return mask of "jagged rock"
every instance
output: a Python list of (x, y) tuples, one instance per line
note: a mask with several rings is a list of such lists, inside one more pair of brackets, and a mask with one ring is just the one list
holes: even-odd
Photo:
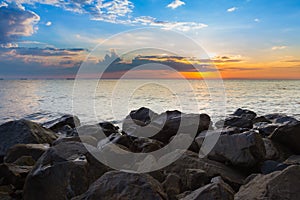
[(296, 122), (294, 123), (290, 123), (282, 126), (278, 128), (270, 135), (270, 139), (277, 142), (282, 144), (289, 148), (297, 154), (300, 154), (300, 144), (299, 146), (300, 140), (300, 122)]
[(22, 156), (20, 157), (15, 161), (12, 163), (17, 165), (20, 166), (34, 166), (36, 162), (36, 160), (35, 160), (30, 156)]
[(299, 198), (300, 190), (299, 185), (300, 181), (300, 166), (291, 166), (282, 171), (277, 171), (267, 175), (257, 175), (250, 181), (245, 185), (241, 186), (240, 190), (235, 196), (235, 200), (251, 200), (255, 199), (260, 200), (286, 199), (293, 200), (298, 200)]
[(251, 120), (253, 120), (257, 115), (256, 113), (250, 110), (238, 108), (233, 114), (235, 116), (237, 116)]
[(220, 178), (216, 179), (213, 179), (211, 183), (196, 190), (192, 192), (188, 195), (183, 198), (180, 198), (180, 200), (216, 200), (220, 199), (225, 200), (233, 200), (234, 198), (234, 190)]
[(163, 147), (164, 144), (161, 142), (153, 139), (145, 138), (137, 138), (133, 140), (133, 148), (135, 148), (131, 150), (134, 152), (139, 152), (146, 153), (155, 151)]
[(39, 199), (50, 200), (54, 199), (59, 200), (69, 199), (83, 193), (88, 189), (89, 185), (102, 175), (109, 170), (107, 166), (104, 165), (97, 160), (87, 151), (86, 147), (88, 147), (90, 151), (98, 151), (92, 146), (76, 142), (64, 142), (66, 143), (61, 143), (48, 149), (40, 158), (28, 176), (25, 183), (24, 190), (24, 200)]
[(81, 195), (72, 199), (73, 200), (82, 200), (87, 199), (91, 200), (106, 199), (114, 199), (119, 200), (123, 199), (140, 200), (140, 199), (147, 200), (166, 200), (167, 198), (160, 183), (156, 180), (150, 176), (146, 174), (133, 174), (124, 172), (116, 171), (113, 171), (106, 173), (89, 187), (88, 191)]
[(59, 144), (61, 143), (74, 141), (72, 142), (82, 142), (96, 147), (98, 142), (97, 139), (92, 136), (86, 135), (84, 135), (79, 137), (80, 136), (65, 137), (61, 137), (54, 142), (53, 143), (52, 145), (54, 146)]
[(43, 126), (55, 132), (67, 133), (67, 129), (63, 127), (67, 126), (66, 125), (72, 128), (74, 128), (78, 126), (80, 126), (80, 121), (78, 117), (76, 116), (71, 115), (67, 114), (68, 115), (63, 115), (63, 116), (57, 119), (55, 119), (45, 123), (43, 123)]
[(12, 199), (11, 195), (14, 191), (15, 188), (11, 185), (2, 185), (4, 186), (0, 186), (0, 200), (13, 200), (13, 197)]
[[(251, 131), (232, 135), (221, 135), (218, 141), (208, 155), (207, 155), (209, 159), (225, 163), (229, 163), (235, 166), (244, 167), (252, 167), (264, 160), (265, 154), (265, 150), (263, 141), (261, 137), (258, 133)], [(196, 142), (199, 142), (200, 146), (202, 143), (202, 138), (196, 138)]]
[(230, 127), (248, 128), (250, 129), (254, 126), (253, 125), (252, 121), (246, 118), (244, 118), (236, 116), (231, 116), (225, 119), (226, 120), (221, 120), (215, 123), (215, 125), (217, 128), (221, 128), (229, 126)]
[(13, 185), (16, 189), (21, 189), (23, 188), (26, 177), (31, 170), (32, 168), (32, 166), (20, 166), (13, 164), (9, 163), (5, 163), (0, 165), (0, 176), (3, 180), (2, 179), (2, 184), (9, 185), (9, 184)]
[[(187, 184), (186, 183), (188, 182), (186, 174), (186, 169), (200, 169), (205, 171), (210, 178), (217, 176), (220, 176), (228, 183), (234, 188), (239, 188), (240, 185), (243, 184), (243, 180), (247, 177), (246, 176), (238, 171), (231, 168), (221, 163), (204, 158), (199, 158), (197, 154), (186, 150), (180, 158), (168, 166), (162, 169), (163, 170), (165, 174), (174, 173), (181, 177), (183, 185), (184, 188), (188, 188)], [(161, 158), (163, 159), (167, 159), (167, 157), (165, 158)]]
[(53, 141), (57, 139), (57, 137), (54, 132), (48, 129), (44, 128), (38, 124), (27, 120), (22, 119), (22, 120), (11, 121), (3, 124), (0, 127), (0, 156), (4, 156), (7, 152), (8, 149), (16, 144), (40, 144), (47, 143), (51, 144)]
[(181, 179), (178, 175), (174, 174), (169, 174), (166, 178), (164, 182), (162, 184), (163, 188), (167, 195), (168, 195), (169, 199), (176, 199), (176, 195), (180, 194), (182, 190), (182, 184)]
[(37, 161), (42, 154), (49, 148), (49, 145), (47, 144), (17, 144), (9, 148), (5, 157), (4, 160), (7, 163), (12, 163), (19, 159), (20, 157), (25, 156), (30, 156), (35, 161)]

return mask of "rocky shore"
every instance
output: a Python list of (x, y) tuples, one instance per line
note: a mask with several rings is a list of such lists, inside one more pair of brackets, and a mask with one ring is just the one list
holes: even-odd
[[(8, 122), (0, 125), (0, 200), (16, 199), (35, 200), (63, 200), (67, 199), (78, 200), (91, 200), (106, 199), (121, 200), (125, 199), (162, 200), (233, 200), (250, 200), (254, 199), (268, 200), (289, 199), (298, 200), (300, 196), (300, 121), (290, 116), (283, 114), (272, 114), (261, 116), (250, 110), (238, 109), (224, 120), (213, 123), (207, 114), (185, 114), (178, 111), (169, 111), (159, 114), (145, 107), (133, 111), (124, 119), (121, 129), (110, 122), (102, 122), (92, 125), (81, 125), (78, 116), (66, 115), (58, 119), (42, 124), (38, 124), (24, 119)], [(130, 173), (126, 171), (118, 171), (98, 161), (91, 152), (101, 149), (113, 151), (107, 147), (113, 143), (125, 151), (137, 153), (150, 153), (165, 147), (178, 135), (183, 141), (190, 136), (193, 129), (197, 132), (192, 137), (192, 143), (179, 159), (164, 168), (146, 173)], [(199, 157), (199, 151), (206, 137), (218, 132), (221, 134), (216, 144), (205, 157)], [(157, 134), (148, 136), (155, 129)], [(132, 166), (140, 164), (132, 162)]]

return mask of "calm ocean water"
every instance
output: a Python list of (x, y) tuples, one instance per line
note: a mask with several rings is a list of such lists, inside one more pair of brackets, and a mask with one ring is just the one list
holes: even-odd
[[(87, 95), (78, 96), (73, 94), (74, 84), (74, 80), (0, 80), (0, 124), (10, 120), (24, 118), (38, 122), (44, 122), (60, 116), (65, 113), (72, 114), (74, 109), (72, 99), (76, 97), (76, 113), (83, 123), (90, 123), (94, 121), (119, 121), (123, 119), (129, 111), (143, 106), (148, 107), (159, 113), (164, 111), (177, 109), (193, 113), (206, 113), (212, 116), (214, 122), (224, 116), (224, 113), (229, 114), (240, 107), (250, 109), (260, 115), (272, 113), (285, 113), (300, 119), (300, 80), (224, 80), (224, 88), (225, 96), (222, 96), (223, 84), (212, 81), (207, 82), (196, 80), (190, 81), (187, 88), (187, 83), (179, 80), (124, 80), (120, 81), (112, 80), (107, 80), (101, 81), (95, 89), (95, 81), (89, 80), (82, 80), (78, 82), (79, 88), (85, 92), (85, 88), (92, 88), (95, 92), (89, 96)], [(219, 106), (224, 104), (225, 107)], [(189, 87), (194, 90), (189, 90)]]

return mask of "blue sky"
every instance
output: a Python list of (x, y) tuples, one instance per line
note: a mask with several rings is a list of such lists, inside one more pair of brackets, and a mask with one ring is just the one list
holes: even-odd
[[(97, 44), (114, 35), (138, 28), (154, 27), (160, 29), (176, 31), (193, 39), (215, 60), (222, 57), (228, 57), (242, 62), (227, 62), (217, 66), (223, 73), (225, 77), (240, 78), (246, 78), (250, 71), (258, 78), (260, 73), (273, 74), (264, 78), (297, 78), (294, 74), (300, 74), (300, 36), (300, 0), (285, 1), (281, 0), (270, 1), (266, 0), (174, 0), (165, 1), (157, 0), (130, 1), (114, 0), (107, 1), (97, 0), (70, 0), (66, 1), (52, 0), (5, 0), (0, 2), (0, 77), (10, 77), (35, 76), (39, 77), (65, 76), (74, 75), (80, 64), (88, 54)], [(112, 47), (118, 53), (118, 48), (112, 45), (110, 49), (103, 49), (103, 52), (108, 52)], [(282, 67), (286, 67), (285, 76), (282, 77)], [(127, 46), (134, 45), (131, 41)], [(126, 49), (126, 44), (121, 47)]]

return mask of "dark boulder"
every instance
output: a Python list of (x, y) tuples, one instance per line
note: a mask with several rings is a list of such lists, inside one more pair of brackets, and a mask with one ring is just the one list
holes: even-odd
[(181, 200), (220, 200), (218, 199), (227, 200), (233, 200), (234, 198), (234, 190), (219, 177), (212, 179), (211, 183), (196, 190), (192, 192), (188, 195), (182, 198), (179, 199)]
[(126, 132), (130, 132), (130, 130), (132, 127), (141, 126), (145, 126), (149, 124), (153, 119), (154, 118), (158, 116), (158, 114), (154, 112), (150, 109), (148, 108), (142, 107), (137, 110), (135, 110), (131, 111), (129, 115), (124, 119), (123, 123), (122, 130)]
[(82, 135), (84, 136), (77, 136), (65, 137), (61, 137), (55, 141), (54, 141), (52, 145), (54, 146), (59, 144), (61, 143), (74, 141), (72, 142), (80, 142), (84, 143), (97, 147), (97, 143), (98, 143), (97, 139), (92, 136), (86, 135)]
[(66, 114), (68, 115), (63, 115), (63, 116), (57, 119), (52, 120), (48, 122), (43, 123), (43, 126), (53, 131), (59, 133), (57, 132), (66, 133), (66, 131), (67, 131), (65, 127), (68, 126), (72, 128), (74, 128), (78, 126), (80, 126), (80, 121), (78, 117), (76, 116), (70, 115)]
[(4, 160), (7, 163), (12, 163), (19, 159), (20, 157), (24, 156), (28, 156), (32, 157), (33, 160), (37, 161), (41, 156), (49, 147), (49, 145), (41, 144), (17, 144), (9, 148), (5, 157)]
[(300, 122), (293, 122), (295, 123), (290, 123), (277, 128), (270, 136), (270, 139), (284, 145), (289, 148), (297, 154), (300, 154)]
[(252, 120), (253, 124), (258, 123), (263, 123), (261, 122), (268, 123), (273, 123), (265, 117), (264, 116), (260, 116), (258, 117), (257, 117)]
[(13, 164), (9, 163), (5, 163), (0, 165), (0, 176), (2, 180), (1, 183), (2, 181), (1, 185), (7, 185), (11, 184), (12, 185), (17, 189), (22, 189), (24, 185), (26, 177), (31, 170), (32, 168), (32, 166), (20, 166)]
[(256, 113), (250, 110), (238, 108), (233, 114), (235, 116), (237, 116), (251, 120), (253, 120), (257, 115)]
[(133, 140), (133, 148), (135, 149), (130, 149), (134, 152), (138, 152), (147, 153), (155, 151), (163, 147), (165, 145), (161, 142), (153, 139), (145, 138), (137, 138)]
[(279, 124), (272, 124), (264, 122), (259, 122), (261, 123), (255, 123), (253, 127), (254, 130), (258, 130), (260, 134), (264, 137), (266, 137), (273, 133), (275, 129), (279, 127), (281, 125)]
[(113, 134), (119, 133), (118, 127), (114, 126), (112, 123), (108, 122), (103, 122), (98, 124), (92, 125), (84, 125), (76, 128), (73, 133), (72, 136), (91, 136), (99, 140), (103, 139)]
[(267, 174), (271, 173), (275, 171), (281, 171), (288, 167), (289, 165), (281, 163), (271, 160), (267, 160), (262, 164), (261, 169), (261, 173), (263, 174)]
[[(246, 178), (244, 174), (227, 166), (222, 163), (221, 163), (204, 158), (199, 158), (198, 154), (188, 151), (186, 151), (180, 158), (168, 166), (162, 169), (162, 171), (166, 174), (174, 173), (181, 177), (183, 185), (184, 188), (188, 188), (189, 186), (188, 182), (187, 169), (200, 169), (206, 172), (208, 177), (211, 178), (216, 176), (220, 176), (228, 183), (234, 188), (239, 188), (240, 185), (243, 184), (244, 179)], [(168, 159), (167, 157), (165, 158), (161, 158), (164, 159)]]
[(291, 155), (289, 158), (284, 161), (284, 164), (293, 165), (300, 165), (300, 155)]
[(187, 181), (186, 185), (188, 190), (192, 190), (192, 191), (197, 189), (209, 183), (210, 181), (210, 179), (208, 175), (205, 170), (199, 169), (186, 169), (186, 175)]
[(74, 142), (68, 142), (64, 143), (61, 143), (48, 149), (40, 158), (28, 176), (25, 183), (24, 190), (24, 200), (39, 199), (50, 200), (54, 199), (58, 200), (69, 199), (86, 191), (91, 183), (92, 183), (109, 170), (108, 168), (93, 157), (86, 148), (87, 146), (90, 151), (97, 151), (94, 147), (86, 144), (85, 147), (82, 143)]
[(227, 117), (225, 120), (221, 120), (215, 123), (215, 126), (218, 128), (229, 127), (227, 126), (232, 127), (247, 128), (251, 129), (253, 126), (253, 125), (252, 121), (246, 118), (244, 118), (236, 116), (229, 116), (231, 117)]
[(300, 176), (300, 166), (290, 166), (282, 171), (278, 171), (265, 175), (257, 175), (250, 181), (246, 184), (242, 186), (239, 191), (235, 196), (235, 200), (251, 200), (256, 199), (273, 200), (281, 199), (298, 200), (300, 192), (299, 184)]
[(167, 197), (163, 190), (161, 184), (156, 180), (150, 176), (146, 174), (135, 174), (117, 171), (112, 171), (104, 174), (103, 176), (93, 183), (85, 193), (79, 196), (72, 199), (73, 200), (82, 200), (86, 199), (93, 200), (105, 199), (124, 200), (122, 199), (139, 200), (141, 199), (146, 200), (162, 200), (167, 199)]
[[(265, 156), (265, 150), (264, 143), (261, 137), (257, 132), (251, 131), (232, 135), (221, 135), (218, 141), (211, 151), (207, 155), (209, 159), (225, 163), (229, 163), (235, 166), (242, 167), (252, 167), (256, 165), (260, 162), (264, 160)], [(195, 138), (197, 143), (202, 146), (203, 138)]]
[(270, 114), (263, 116), (267, 119), (273, 123), (284, 124), (296, 122), (297, 122), (299, 121), (294, 118), (295, 117), (288, 116), (285, 114), (277, 113), (273, 113), (275, 114)]
[(26, 120), (22, 119), (22, 120), (11, 121), (3, 124), (0, 127), (0, 156), (4, 156), (7, 152), (8, 149), (16, 144), (40, 144), (47, 143), (51, 144), (53, 141), (57, 139), (57, 137), (54, 132), (39, 125), (39, 124)]
[(170, 174), (166, 177), (165, 181), (162, 184), (163, 187), (170, 200), (175, 199), (176, 199), (176, 195), (180, 194), (182, 191), (182, 184), (181, 179), (178, 175), (174, 174)]

